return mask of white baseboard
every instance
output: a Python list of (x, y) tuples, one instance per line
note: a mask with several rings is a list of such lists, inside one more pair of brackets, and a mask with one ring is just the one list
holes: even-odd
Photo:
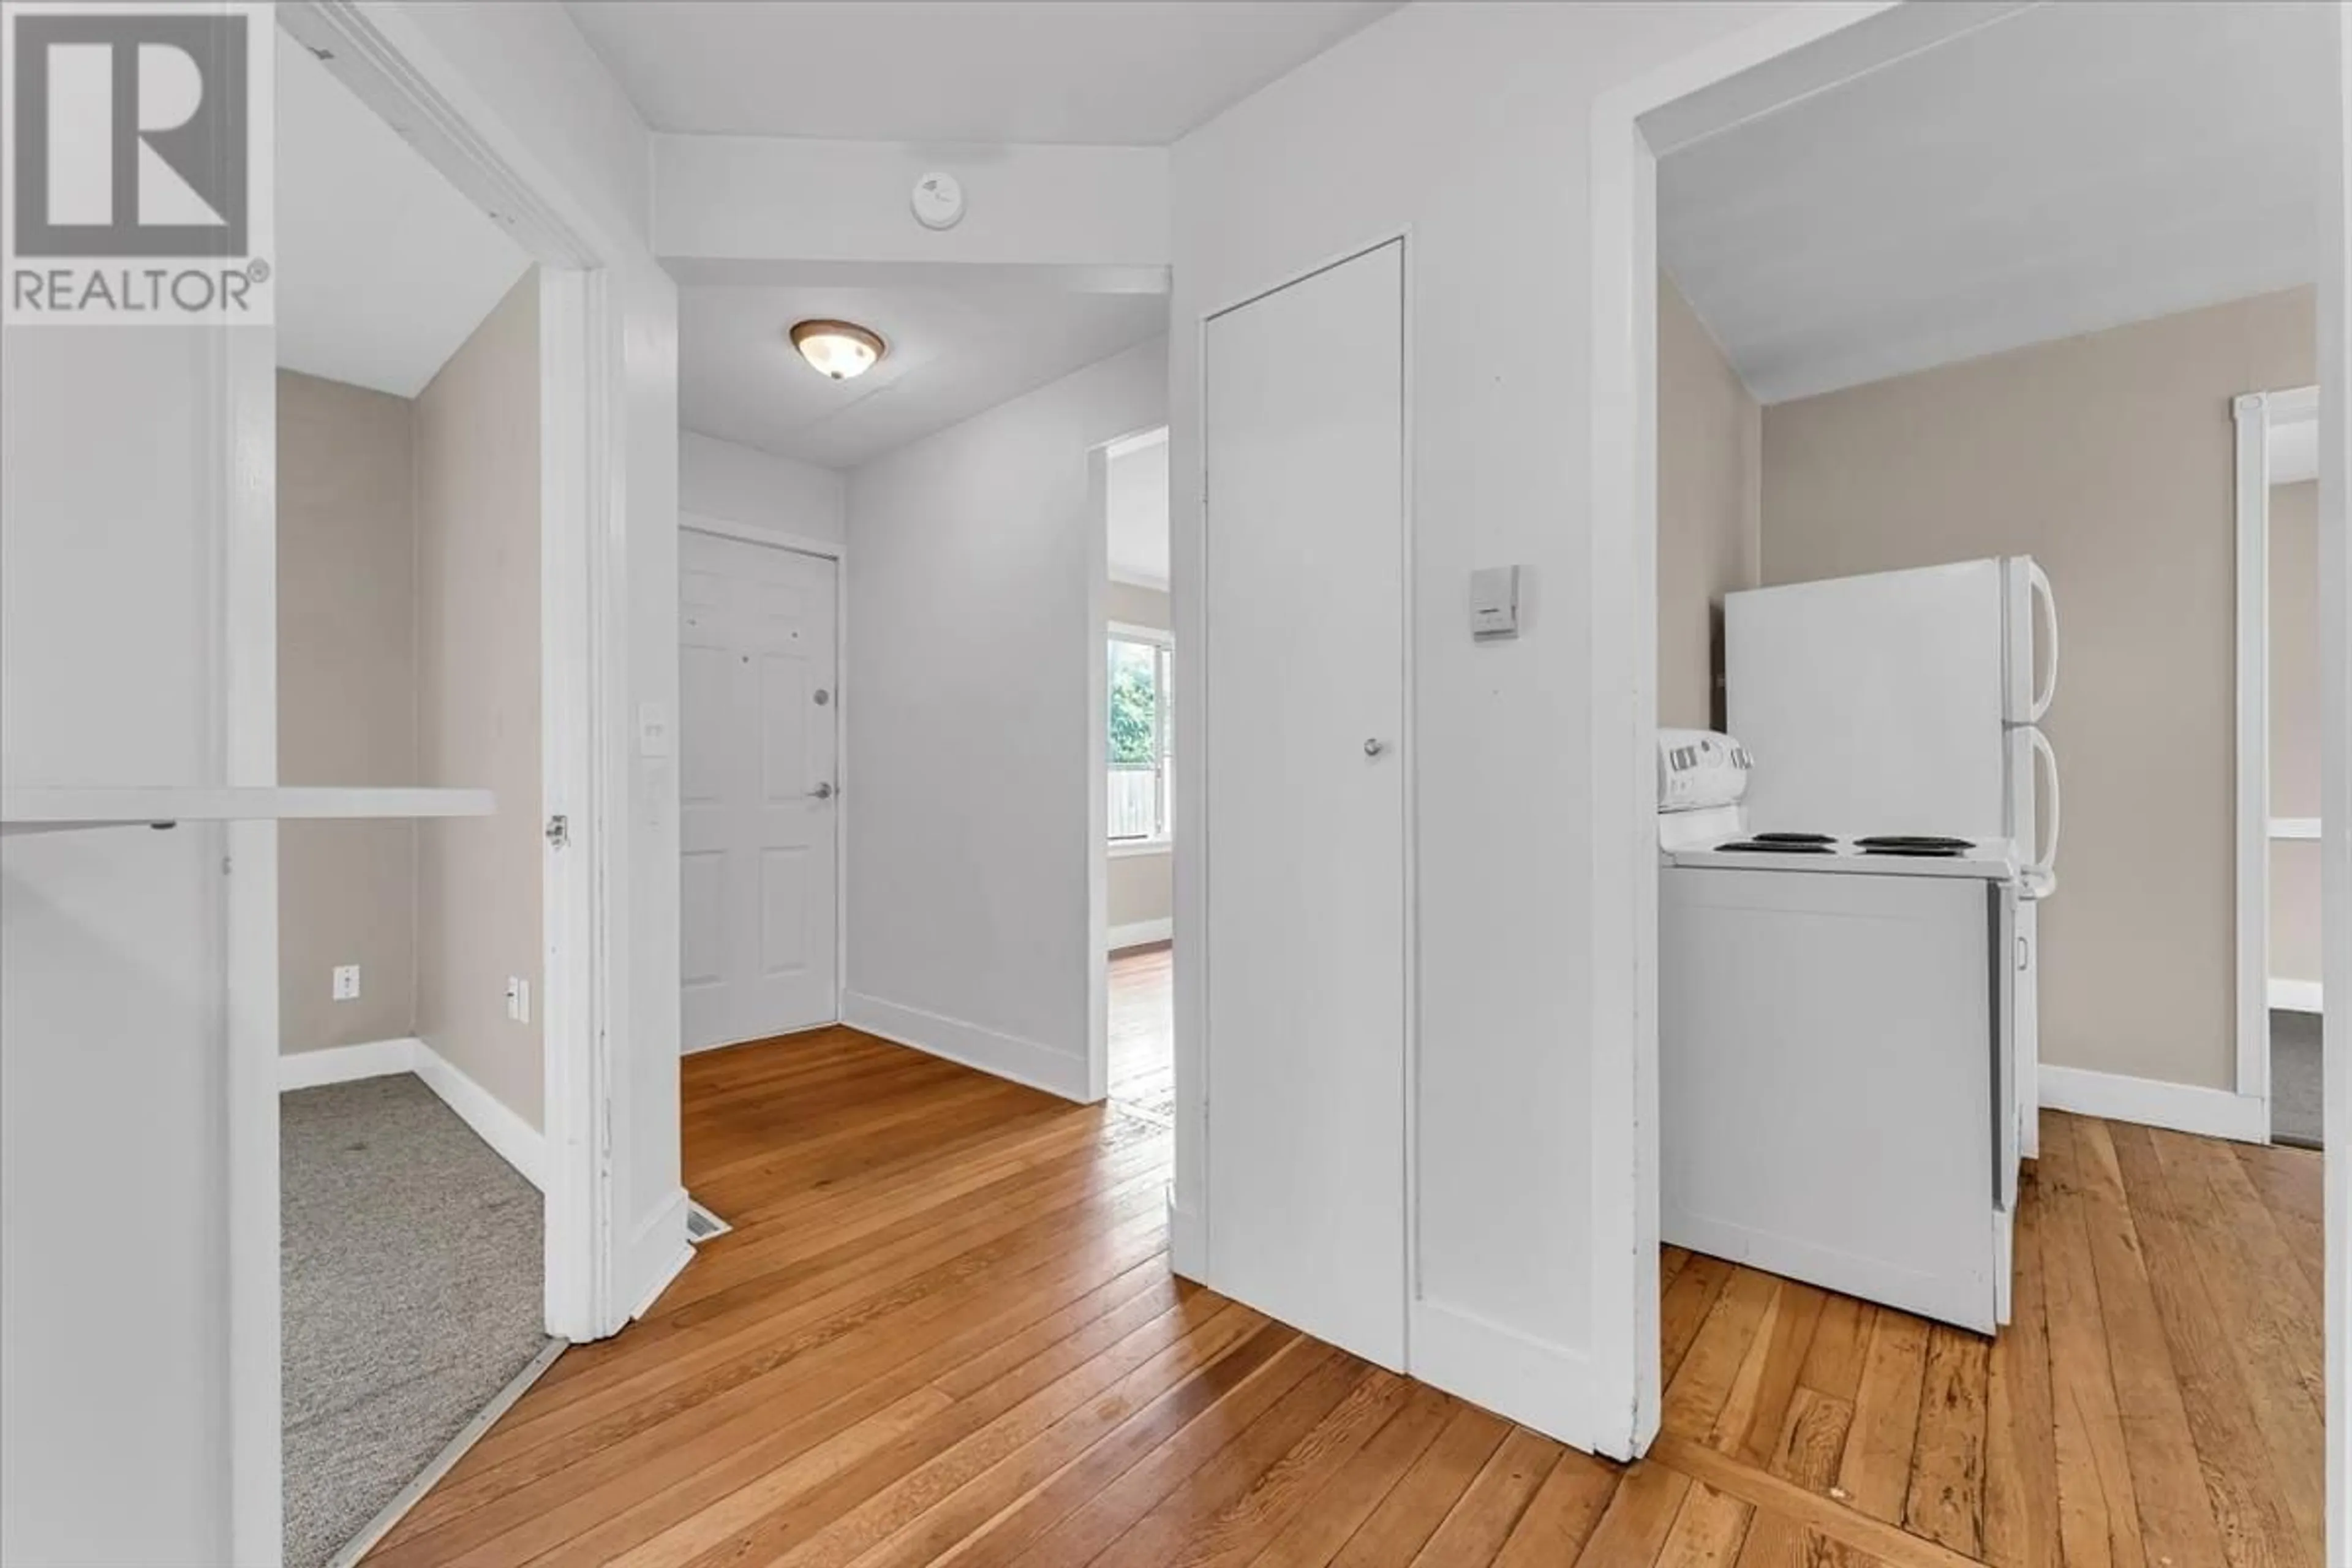
[(1592, 1421), (1590, 1362), (1583, 1352), (1541, 1341), (1445, 1304), (1424, 1299), (1412, 1303), (1408, 1370), (1413, 1377), (1578, 1448), (1598, 1452)]
[(844, 1023), (873, 1035), (1081, 1103), (1088, 1101), (1087, 1062), (1084, 1054), (1066, 1052), (952, 1018), (850, 991), (844, 995)]
[(1167, 1187), (1167, 1215), (1169, 1226), (1171, 1269), (1180, 1278), (1205, 1283), (1208, 1268), (1205, 1229), (1197, 1212), (1181, 1205), (1172, 1180)]
[(621, 1251), (616, 1293), (635, 1288), (635, 1299), (629, 1321), (641, 1317), (691, 1260), (695, 1250), (688, 1238), (688, 1214), (690, 1199), (683, 1185), (675, 1187), (651, 1205), (616, 1242)]
[(428, 1043), (419, 1040), (416, 1045), (415, 1074), (495, 1152), (536, 1188), (545, 1191), (544, 1138), (518, 1114), (432, 1048)]
[(630, 1314), (632, 1321), (641, 1320), (654, 1306), (661, 1295), (692, 1261), (695, 1254), (694, 1247), (689, 1243), (682, 1247), (678, 1254), (657, 1273), (652, 1284)]
[(2323, 1012), (2323, 983), (2315, 981), (2298, 981), (2273, 978), (2268, 981), (2268, 1006), (2273, 1010), (2316, 1014)]
[(278, 1058), (278, 1085), (282, 1092), (400, 1074), (413, 1070), (418, 1041), (411, 1037), (285, 1054)]
[(2267, 1143), (2271, 1135), (2265, 1101), (2227, 1090), (2044, 1064), (2039, 1069), (2040, 1103), (2044, 1108), (2245, 1142)]
[(1172, 917), (1134, 922), (1109, 927), (1108, 934), (1108, 949), (1113, 952), (1133, 947), (1171, 941), (1173, 929)]

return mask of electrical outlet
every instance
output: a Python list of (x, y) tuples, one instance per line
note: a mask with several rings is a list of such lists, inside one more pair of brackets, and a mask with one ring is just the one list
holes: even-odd
[(357, 964), (336, 965), (332, 971), (332, 999), (339, 1002), (359, 999), (361, 993), (361, 967)]
[(527, 978), (509, 977), (506, 988), (506, 1016), (512, 1021), (527, 1024), (530, 1021), (530, 985)]

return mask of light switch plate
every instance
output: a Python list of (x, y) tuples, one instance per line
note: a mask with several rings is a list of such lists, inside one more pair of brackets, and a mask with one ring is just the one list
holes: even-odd
[(665, 703), (647, 702), (640, 705), (638, 711), (638, 752), (641, 756), (650, 758), (666, 757), (671, 754), (672, 745), (668, 710)]
[(331, 992), (332, 999), (341, 1002), (359, 999), (361, 994), (361, 966), (357, 964), (345, 964), (333, 967)]
[(1471, 630), (1475, 640), (1491, 640), (1516, 637), (1518, 630), (1519, 565), (1474, 569), (1471, 583)]

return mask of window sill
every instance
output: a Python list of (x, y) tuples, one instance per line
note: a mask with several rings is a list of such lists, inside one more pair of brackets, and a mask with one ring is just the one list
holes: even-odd
[(1167, 854), (1172, 850), (1172, 840), (1166, 838), (1122, 840), (1110, 842), (1108, 847), (1108, 856), (1113, 859)]

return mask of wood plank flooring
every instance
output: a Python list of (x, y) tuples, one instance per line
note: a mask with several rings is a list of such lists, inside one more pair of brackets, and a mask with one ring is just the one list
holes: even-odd
[(1332, 1349), (1168, 1274), (1163, 1207), (1170, 1132), (1118, 1102), (1078, 1108), (842, 1028), (691, 1058), (685, 1065), (686, 1168), (692, 1190), (738, 1227), (709, 1245), (643, 1321), (612, 1342), (572, 1349), (370, 1557), (383, 1566), (520, 1563), (901, 1568), (937, 1562), (1025, 1567), (1684, 1568), (2322, 1568), (2318, 1158), (2052, 1114), (2021, 1206), (2017, 1321), (1996, 1343), (1671, 1247), (1662, 1260), (1667, 1426), (1648, 1459), (1627, 1468), (1595, 1459)]
[(1164, 1127), (1173, 1125), (1174, 1094), (1172, 1066), (1172, 947), (1167, 942), (1123, 951), (1112, 956), (1109, 1017), (1109, 1094), (1122, 1108)]

